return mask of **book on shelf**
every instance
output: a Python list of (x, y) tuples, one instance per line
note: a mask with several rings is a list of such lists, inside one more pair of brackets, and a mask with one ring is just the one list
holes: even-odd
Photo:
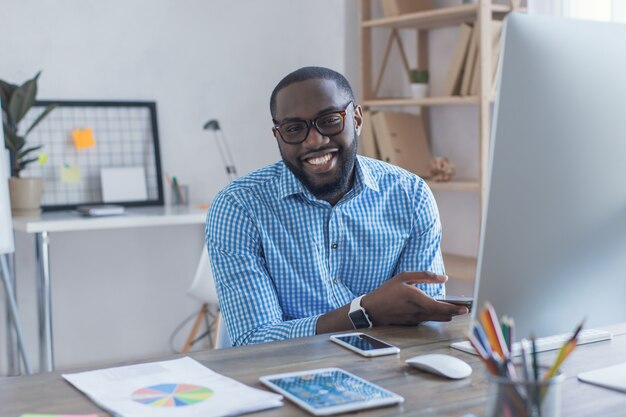
[[(489, 93), (492, 93), (495, 88), (495, 81), (500, 52), (500, 41), (502, 30), (502, 21), (496, 20), (492, 20), (492, 42), (490, 46), (492, 51), (491, 74), (491, 81), (492, 87)], [(480, 45), (476, 49), (476, 58), (471, 78), (472, 78), (469, 94), (472, 95), (478, 95), (480, 92), (480, 70), (479, 66), (480, 62)]]
[(359, 140), (359, 152), (361, 155), (376, 159), (380, 159), (380, 155), (374, 134), (373, 127), (373, 122), (372, 120), (373, 112), (369, 111), (363, 111), (363, 123)]
[(467, 56), (465, 62), (460, 90), (459, 92), (461, 96), (466, 96), (470, 94), (471, 82), (475, 64), (478, 57), (477, 51), (479, 38), (479, 29), (478, 24), (475, 24), (472, 29), (472, 31), (469, 42)]
[(492, 60), (492, 83), (491, 94), (492, 98), (495, 94), (496, 86), (496, 80), (498, 71), (500, 55), (501, 51), (501, 43), (503, 23), (502, 21), (497, 21), (493, 20), (493, 37)]
[(432, 9), (433, 7), (432, 0), (381, 0), (380, 2), (382, 7), (383, 15), (386, 17), (393, 17), (409, 13), (414, 13)]
[(378, 112), (372, 116), (374, 134), (382, 160), (398, 166), (425, 178), (430, 175), (430, 169), (431, 153), (422, 118), (416, 115), (402, 112)]
[(469, 43), (472, 31), (472, 27), (468, 24), (465, 23), (460, 26), (459, 33), (455, 47), (453, 51), (444, 85), (444, 89), (443, 93), (448, 96), (457, 95), (459, 92), (461, 81), (461, 76), (467, 55)]

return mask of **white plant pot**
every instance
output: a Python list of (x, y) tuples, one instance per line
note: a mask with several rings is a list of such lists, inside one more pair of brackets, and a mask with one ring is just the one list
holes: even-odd
[(12, 214), (15, 216), (37, 216), (41, 214), (41, 210), (40, 206), (43, 190), (43, 178), (23, 178), (9, 177), (9, 188)]
[(412, 83), (411, 85), (411, 89), (413, 98), (418, 99), (424, 98), (428, 96), (428, 84), (420, 83)]

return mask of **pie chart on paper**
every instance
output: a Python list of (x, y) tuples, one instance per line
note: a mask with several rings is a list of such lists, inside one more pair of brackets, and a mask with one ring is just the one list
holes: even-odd
[(181, 407), (199, 403), (209, 398), (213, 395), (213, 391), (208, 388), (202, 386), (187, 384), (161, 384), (138, 389), (130, 395), (132, 400), (148, 406), (157, 407)]

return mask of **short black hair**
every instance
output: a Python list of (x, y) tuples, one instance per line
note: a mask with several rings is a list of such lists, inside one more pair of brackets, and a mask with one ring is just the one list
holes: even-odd
[(339, 90), (354, 102), (354, 95), (351, 87), (347, 79), (341, 74), (333, 70), (323, 67), (310, 66), (308, 67), (303, 67), (292, 72), (283, 78), (275, 87), (271, 95), (270, 102), (270, 110), (272, 118), (275, 118), (276, 106), (276, 95), (284, 88), (295, 83), (312, 79), (321, 79), (334, 81)]

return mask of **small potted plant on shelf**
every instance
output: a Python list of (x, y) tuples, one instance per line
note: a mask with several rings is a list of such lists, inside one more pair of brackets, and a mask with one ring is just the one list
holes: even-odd
[(20, 123), (24, 117), (35, 103), (37, 92), (37, 82), (40, 72), (19, 86), (0, 80), (0, 94), (3, 128), (5, 145), (9, 152), (11, 175), (9, 179), (9, 187), (12, 211), (13, 215), (37, 215), (41, 212), (40, 205), (43, 188), (43, 178), (23, 178), (20, 174), (27, 165), (38, 160), (39, 156), (35, 154), (43, 145), (26, 146), (26, 137), (56, 106), (55, 104), (50, 105), (26, 128), (20, 130)]
[(428, 88), (429, 74), (427, 70), (412, 69), (410, 72), (410, 77), (411, 87), (413, 98), (419, 99), (428, 96)]

